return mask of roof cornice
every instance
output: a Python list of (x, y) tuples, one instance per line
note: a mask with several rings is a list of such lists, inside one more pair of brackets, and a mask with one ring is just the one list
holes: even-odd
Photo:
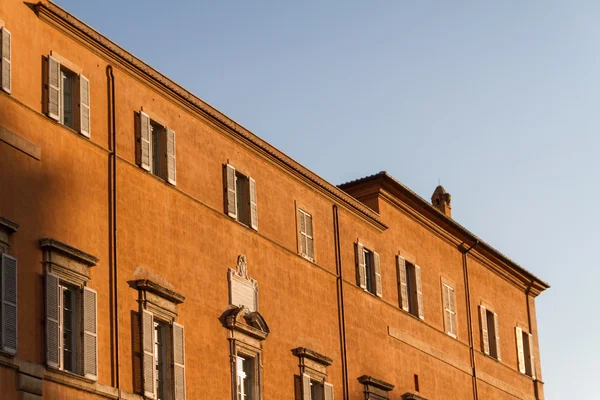
[(174, 100), (180, 103), (193, 112), (221, 127), (227, 133), (236, 140), (240, 141), (263, 156), (274, 164), (286, 170), (306, 184), (313, 187), (336, 203), (344, 207), (379, 230), (384, 231), (387, 227), (376, 213), (346, 193), (300, 164), (219, 111), (118, 45), (57, 5), (47, 0), (43, 0), (37, 3), (34, 8), (39, 18), (65, 30), (93, 47), (102, 51), (106, 57), (130, 72), (140, 77), (147, 83), (166, 93)]

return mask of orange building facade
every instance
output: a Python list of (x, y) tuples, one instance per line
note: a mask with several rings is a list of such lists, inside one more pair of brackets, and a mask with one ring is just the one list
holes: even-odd
[(0, 233), (1, 271), (0, 384), (3, 399), (282, 399), (315, 400), (352, 399), (544, 399), (534, 298), (549, 286), (451, 219), (450, 195), (438, 186), (429, 203), (384, 172), (338, 186), (330, 184), (51, 2), (30, 3), (7, 0), (0, 3), (1, 52), (0, 129)]

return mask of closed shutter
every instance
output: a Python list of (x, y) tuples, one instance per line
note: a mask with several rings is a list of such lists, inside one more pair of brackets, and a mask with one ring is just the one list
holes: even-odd
[(533, 337), (532, 334), (528, 334), (529, 348), (530, 359), (531, 377), (535, 379), (536, 377), (536, 373), (535, 362)]
[(518, 368), (521, 373), (526, 373), (524, 347), (522, 330), (520, 327), (516, 327), (515, 330), (516, 343), (517, 347), (518, 364)]
[(154, 336), (154, 327), (153, 314), (146, 310), (142, 310), (142, 337), (143, 359), (143, 382), (144, 396), (153, 399), (155, 398), (155, 369), (154, 346), (155, 341)]
[(334, 394), (333, 385), (329, 383), (324, 383), (324, 400), (334, 400)]
[(455, 336), (453, 337), (457, 337), (458, 333), (457, 321), (456, 306), (456, 294), (454, 289), (449, 287), (449, 306), (451, 313), (450, 317), (452, 330), (451, 333)]
[(309, 214), (305, 214), (306, 231), (307, 251), (307, 255), (310, 259), (314, 261), (315, 260), (314, 247), (313, 229), (312, 216)]
[(298, 211), (299, 225), (300, 250), (300, 252), (303, 256), (307, 256), (308, 254), (307, 246), (306, 223), (306, 217), (305, 219), (306, 214), (302, 211), (300, 210)]
[(416, 291), (417, 299), (418, 317), (423, 320), (424, 318), (423, 293), (422, 295), (421, 271), (421, 268), (415, 264), (414, 267), (415, 271)]
[(493, 315), (494, 319), (494, 324), (495, 332), (490, 332), (490, 334), (495, 334), (496, 353), (497, 357), (495, 357), (499, 360), (501, 360), (501, 350), (499, 334), (499, 326), (498, 317), (496, 313), (494, 311)]
[(12, 84), (11, 79), (11, 34), (5, 27), (0, 30), (1, 39), (0, 37), (0, 50), (1, 58), (0, 62), (1, 66), (1, 89), (8, 93), (11, 93), (11, 89)]
[(172, 326), (173, 344), (174, 377), (174, 400), (185, 400), (186, 396), (185, 371), (185, 344), (184, 327), (181, 325), (174, 322)]
[(398, 255), (396, 258), (397, 260), (397, 272), (399, 281), (399, 285), (400, 307), (405, 311), (409, 312), (409, 307), (408, 288), (407, 283), (406, 264), (406, 260), (402, 257)]
[(302, 376), (302, 400), (312, 400), (311, 397), (311, 380), (309, 375), (303, 373)]
[(481, 332), (482, 347), (484, 354), (488, 355), (490, 354), (489, 339), (489, 335), (487, 326), (487, 312), (486, 308), (481, 304), (479, 307), (480, 312)]
[(97, 292), (84, 286), (83, 293), (83, 373), (86, 378), (93, 380), (97, 380), (98, 371), (97, 370), (97, 356), (98, 352), (97, 343)]
[(374, 269), (376, 290), (376, 294), (378, 297), (382, 297), (382, 281), (381, 277), (380, 258), (379, 254), (373, 251)]
[(150, 118), (147, 114), (140, 110), (140, 164), (141, 168), (151, 173), (152, 154), (151, 135), (151, 127)]
[(80, 128), (80, 133), (85, 136), (89, 138), (90, 136), (90, 83), (88, 79), (83, 75), (79, 75), (79, 87), (80, 91), (79, 100), (79, 108), (80, 116), (79, 120)]
[(366, 264), (364, 248), (362, 244), (357, 242), (355, 246), (356, 254), (357, 278), (357, 282), (360, 287), (366, 290)]
[(236, 172), (235, 167), (230, 164), (226, 164), (226, 180), (227, 202), (227, 212), (230, 217), (237, 219), (237, 202), (236, 179)]
[(447, 284), (442, 284), (442, 289), (444, 313), (444, 321), (446, 333), (452, 334), (452, 318), (450, 310), (450, 288)]
[(47, 108), (48, 116), (56, 121), (60, 121), (61, 107), (61, 79), (60, 62), (51, 56), (49, 56), (48, 59), (49, 68), (48, 73), (48, 103)]
[(167, 127), (166, 129), (167, 135), (167, 180), (171, 185), (176, 185), (176, 149), (175, 132), (171, 129)]
[(249, 180), (250, 202), (250, 216), (251, 226), (253, 230), (258, 230), (258, 225), (257, 202), (257, 196), (256, 183), (253, 178), (249, 177), (248, 180)]
[(4, 353), (17, 354), (17, 320), (17, 259), (6, 254), (2, 254), (1, 263), (1, 284), (0, 288), (1, 298), (1, 316), (2, 320), (0, 337), (1, 339), (1, 348)]
[(60, 368), (60, 356), (61, 350), (60, 329), (60, 311), (61, 297), (60, 293), (59, 278), (55, 275), (48, 272), (46, 275), (46, 359), (48, 367)]

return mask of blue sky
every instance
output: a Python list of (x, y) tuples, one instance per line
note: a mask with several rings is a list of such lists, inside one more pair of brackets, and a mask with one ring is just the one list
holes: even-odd
[(259, 1), (248, 2), (182, 1), (136, 1), (89, 1), (61, 0), (57, 3), (312, 170), (335, 184), (385, 170), (427, 199), (439, 181), (452, 195), (454, 219), (553, 286), (536, 300), (547, 399), (598, 398), (596, 377), (600, 362), (597, 256), (600, 193), (598, 159), (600, 120), (600, 2), (594, 1), (383, 1)]

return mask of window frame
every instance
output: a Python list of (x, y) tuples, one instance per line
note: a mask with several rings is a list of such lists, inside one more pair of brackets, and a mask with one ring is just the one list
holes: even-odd
[[(295, 209), (297, 233), (297, 250), (299, 255), (315, 264), (317, 261), (315, 239), (315, 233), (314, 214), (311, 208), (300, 202), (295, 201)], [(306, 219), (306, 217), (310, 217), (312, 235), (308, 234)], [(311, 240), (313, 257), (310, 256), (309, 239)], [(306, 248), (306, 253), (303, 247), (302, 237), (305, 236)], [(304, 224), (306, 233), (302, 231), (302, 221), (303, 217), (305, 221)]]
[[(495, 307), (489, 302), (481, 299), (479, 306), (479, 318), (481, 350), (483, 354), (500, 362), (502, 361), (501, 352), (501, 344), (499, 332), (500, 332), (499, 319), (498, 315), (495, 311)], [(486, 352), (486, 345), (484, 337), (484, 331), (483, 327), (484, 323), (483, 318), (483, 310), (485, 310), (485, 317), (487, 337), (488, 339), (487, 344), (488, 352)]]
[(521, 343), (523, 350), (523, 365), (521, 365), (520, 357), (519, 340), (520, 339), (516, 338), (517, 364), (517, 368), (519, 372), (533, 379), (536, 379), (536, 373), (534, 348), (535, 346), (533, 338), (533, 334), (531, 334), (529, 328), (527, 328), (525, 324), (518, 323), (515, 329), (516, 335), (521, 334)]
[[(443, 320), (443, 324), (445, 333), (449, 336), (455, 339), (458, 339), (458, 331), (459, 333), (458, 325), (458, 321), (456, 286), (454, 282), (442, 275), (440, 281), (441, 288)], [(451, 291), (451, 296), (453, 297), (454, 307), (454, 311), (449, 308), (450, 304), (447, 301), (445, 297), (444, 288), (446, 285)], [(453, 322), (456, 333), (453, 333), (447, 323), (446, 314), (449, 313), (451, 320), (453, 316)]]

